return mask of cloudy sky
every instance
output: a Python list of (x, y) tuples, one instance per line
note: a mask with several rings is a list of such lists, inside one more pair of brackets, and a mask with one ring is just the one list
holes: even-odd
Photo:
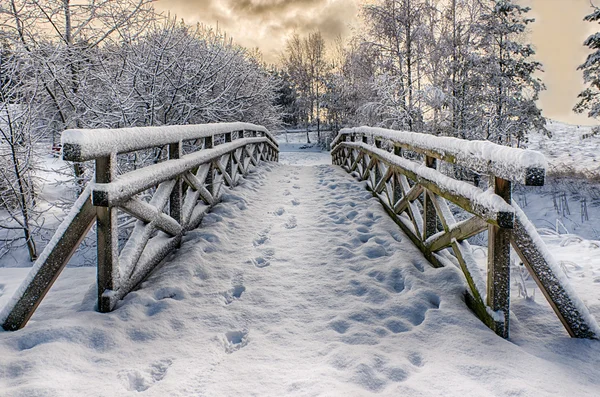
[[(327, 40), (332, 41), (337, 35), (348, 36), (352, 27), (357, 26), (360, 0), (158, 0), (156, 7), (182, 18), (188, 23), (200, 22), (214, 26), (218, 24), (239, 43), (250, 48), (257, 47), (261, 50), (267, 62), (277, 62), (286, 40), (293, 32), (302, 34), (319, 29)], [(600, 123), (584, 116), (574, 114), (571, 110), (577, 99), (577, 95), (583, 88), (581, 73), (575, 70), (585, 59), (587, 52), (582, 43), (588, 35), (596, 30), (600, 32), (600, 25), (583, 22), (583, 17), (591, 11), (590, 0), (521, 0), (532, 7), (531, 15), (537, 19), (532, 25), (532, 39), (537, 51), (537, 59), (543, 63), (545, 72), (543, 76), (547, 89), (541, 96), (540, 104), (546, 117), (577, 124), (596, 124)], [(595, 0), (599, 6), (600, 0)]]

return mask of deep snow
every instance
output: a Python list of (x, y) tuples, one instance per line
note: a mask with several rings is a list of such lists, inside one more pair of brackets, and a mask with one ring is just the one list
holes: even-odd
[[(129, 294), (113, 313), (101, 314), (94, 311), (93, 268), (67, 269), (26, 328), (14, 333), (0, 332), (0, 396), (104, 396), (108, 395), (189, 396), (314, 396), (366, 396), (370, 395), (445, 396), (594, 396), (599, 388), (600, 341), (570, 339), (547, 305), (513, 295), (511, 341), (500, 339), (475, 318), (463, 303), (464, 282), (458, 268), (434, 269), (387, 216), (375, 198), (358, 182), (339, 168), (328, 165), (305, 167), (271, 164), (252, 174), (206, 217), (201, 228), (188, 234), (181, 248), (135, 292)], [(5, 286), (0, 305), (10, 296), (10, 281)], [(598, 319), (600, 305), (590, 307)], [(17, 273), (26, 269), (1, 269)]]

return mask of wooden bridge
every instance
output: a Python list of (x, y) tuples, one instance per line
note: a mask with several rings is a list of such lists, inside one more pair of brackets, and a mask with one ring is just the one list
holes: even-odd
[[(600, 329), (586, 307), (567, 283), (560, 267), (548, 252), (537, 232), (511, 197), (511, 184), (516, 183), (538, 186), (544, 184), (545, 160), (540, 153), (500, 146), (489, 142), (471, 141), (407, 132), (361, 127), (342, 130), (332, 144), (332, 162), (364, 181), (394, 221), (435, 267), (456, 266), (462, 270), (469, 288), (465, 293), (466, 302), (481, 320), (502, 337), (509, 337), (510, 252), (511, 246), (527, 268), (569, 334), (579, 338), (599, 338)], [(204, 216), (220, 200), (224, 187), (234, 188), (242, 177), (263, 161), (278, 161), (278, 144), (264, 127), (243, 123), (225, 123), (208, 125), (135, 128), (115, 130), (68, 130), (63, 133), (63, 158), (73, 162), (95, 161), (94, 180), (88, 184), (12, 299), (0, 313), (0, 323), (6, 331), (23, 328), (92, 226), (96, 225), (97, 257), (98, 311), (113, 311), (117, 302), (138, 286), (169, 253), (180, 246), (185, 233), (199, 226)], [(488, 235), (488, 267), (486, 280), (479, 270), (467, 239), (486, 230)], [(135, 219), (133, 231), (125, 236), (119, 228), (118, 210)], [(480, 189), (480, 175), (490, 177), (489, 190)], [(152, 160), (139, 163), (131, 160), (143, 154)]]

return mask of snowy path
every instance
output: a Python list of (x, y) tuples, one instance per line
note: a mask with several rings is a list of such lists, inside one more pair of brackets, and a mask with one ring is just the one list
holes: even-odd
[[(338, 168), (327, 165), (300, 167), (272, 164), (253, 174), (206, 217), (201, 228), (188, 234), (181, 249), (137, 291), (128, 295), (115, 312), (101, 315), (93, 310), (93, 289), (83, 294), (94, 281), (90, 269), (68, 269), (26, 329), (14, 333), (0, 332), (0, 396), (237, 396), (464, 396), (593, 396), (599, 388), (600, 342), (569, 339), (545, 306), (525, 301), (516, 302), (512, 342), (499, 339), (467, 310), (462, 299), (464, 285), (457, 268), (433, 269), (361, 184)], [(84, 292), (74, 296), (69, 293), (75, 287)]]

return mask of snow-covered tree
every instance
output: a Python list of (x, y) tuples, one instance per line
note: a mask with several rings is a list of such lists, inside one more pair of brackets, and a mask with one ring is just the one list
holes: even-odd
[(0, 236), (0, 257), (16, 245), (25, 245), (32, 262), (38, 256), (34, 237), (40, 226), (37, 221), (40, 214), (35, 208), (36, 200), (35, 174), (36, 164), (36, 145), (43, 136), (43, 126), (38, 123), (41, 109), (35, 98), (35, 91), (31, 92), (25, 85), (29, 82), (23, 77), (28, 74), (35, 74), (27, 60), (10, 48), (4, 47), (0, 50), (0, 228), (3, 232)]
[[(586, 111), (589, 117), (597, 118), (600, 114), (600, 31), (589, 36), (583, 44), (593, 52), (587, 56), (586, 61), (577, 68), (583, 71), (584, 82), (589, 86), (578, 95), (579, 100), (573, 110), (578, 113), (582, 113)], [(594, 11), (583, 19), (589, 22), (600, 22), (600, 8), (594, 6)]]
[(491, 0), (487, 2), (478, 27), (482, 36), (477, 47), (479, 56), (475, 65), (475, 73), (482, 77), (485, 84), (480, 101), (485, 106), (483, 115), (484, 127), (479, 134), (485, 139), (508, 145), (519, 145), (525, 138), (529, 130), (534, 129), (545, 131), (545, 120), (536, 104), (539, 94), (545, 87), (536, 73), (542, 70), (540, 63), (532, 59), (535, 52), (531, 45), (526, 40), (526, 26), (535, 20), (527, 17), (530, 8), (521, 6), (511, 0)]

